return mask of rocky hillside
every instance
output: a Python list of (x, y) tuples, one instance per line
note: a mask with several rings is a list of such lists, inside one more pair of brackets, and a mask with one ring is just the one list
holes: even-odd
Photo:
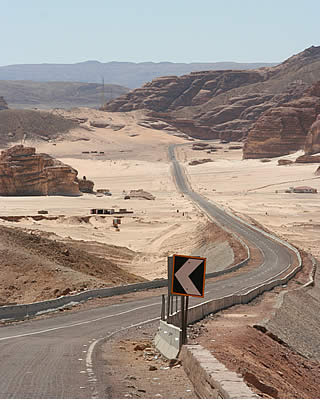
[(22, 145), (17, 145), (5, 151), (2, 151), (0, 157), (0, 196), (32, 196), (39, 195), (80, 195), (79, 186), (77, 180), (77, 171), (71, 167), (57, 160), (46, 154), (36, 154), (34, 147), (25, 147)]
[(320, 112), (320, 81), (309, 89), (298, 99), (271, 108), (260, 116), (249, 133), (243, 151), (244, 158), (254, 158), (275, 157), (287, 154), (305, 148), (307, 154), (312, 154), (320, 151), (320, 147), (319, 120), (315, 123), (317, 116)]
[(90, 289), (112, 286), (117, 286), (144, 281), (141, 277), (136, 276), (121, 269), (122, 262), (131, 260), (135, 254), (131, 250), (122, 247), (103, 245), (104, 252), (102, 257), (87, 251), (85, 246), (78, 242), (69, 240), (68, 243), (63, 243), (56, 237), (49, 239), (46, 234), (33, 231), (26, 232), (17, 228), (11, 228), (0, 225), (0, 305), (16, 303), (20, 304), (51, 299), (64, 295)]
[(290, 58), (278, 66), (262, 68), (248, 71), (211, 71), (197, 72), (179, 77), (175, 76), (159, 78), (106, 104), (103, 109), (109, 111), (127, 111), (139, 109), (149, 110), (150, 119), (154, 122), (158, 120), (166, 122), (172, 126), (196, 138), (209, 139), (219, 138), (237, 140), (241, 140), (247, 137), (248, 133), (262, 113), (281, 104), (300, 98), (307, 88), (320, 79), (320, 47), (313, 46)]
[(43, 111), (29, 110), (22, 110), (9, 109), (0, 111), (0, 146), (2, 147), (21, 141), (25, 138), (40, 141), (47, 141), (56, 138), (61, 135), (78, 126), (78, 123), (62, 117), (58, 115)]

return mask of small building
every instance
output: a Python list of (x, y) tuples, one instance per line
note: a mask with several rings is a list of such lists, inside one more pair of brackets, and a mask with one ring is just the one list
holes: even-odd
[(113, 209), (91, 209), (90, 212), (90, 214), (114, 214), (115, 212), (115, 210)]
[(317, 193), (317, 189), (307, 186), (301, 186), (293, 188), (293, 192), (296, 193)]

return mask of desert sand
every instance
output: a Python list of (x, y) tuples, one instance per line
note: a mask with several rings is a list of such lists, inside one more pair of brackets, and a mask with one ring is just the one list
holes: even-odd
[[(98, 197), (92, 193), (77, 197), (51, 196), (27, 197), (0, 197), (0, 216), (26, 216), (18, 222), (10, 222), (0, 218), (0, 223), (9, 226), (15, 226), (37, 232), (49, 232), (54, 237), (95, 242), (126, 247), (136, 253), (133, 262), (124, 267), (130, 272), (148, 279), (165, 277), (167, 273), (167, 256), (174, 253), (207, 256), (209, 271), (224, 269), (235, 260), (230, 241), (221, 231), (214, 232), (209, 241), (206, 235), (208, 230), (206, 217), (185, 197), (178, 192), (172, 178), (167, 153), (168, 144), (182, 144), (177, 149), (178, 157), (186, 169), (192, 187), (211, 200), (248, 219), (254, 219), (270, 230), (301, 248), (319, 256), (318, 235), (320, 228), (320, 217), (318, 212), (319, 194), (305, 194), (283, 193), (290, 186), (309, 185), (320, 190), (320, 179), (313, 174), (317, 165), (297, 164), (278, 167), (276, 158), (264, 164), (259, 160), (242, 160), (242, 150), (229, 150), (231, 144), (223, 144), (217, 152), (208, 154), (204, 151), (192, 151), (192, 143), (165, 131), (145, 128), (137, 124), (144, 118), (143, 111), (123, 113), (110, 113), (89, 109), (53, 110), (69, 118), (89, 118), (84, 128), (78, 128), (56, 141), (34, 143), (27, 140), (25, 144), (35, 146), (38, 152), (48, 153), (77, 169), (80, 177), (85, 176), (96, 183), (94, 189), (110, 189), (112, 196)], [(98, 216), (90, 215), (90, 208), (126, 208), (134, 213), (122, 216), (119, 232), (112, 225), (113, 216)], [(155, 196), (155, 200), (125, 199), (123, 195), (132, 189), (144, 189)], [(123, 129), (93, 128), (88, 124), (90, 120), (108, 121), (114, 125), (124, 125)], [(48, 217), (55, 216), (55, 220), (45, 219), (36, 221), (29, 216), (37, 215), (38, 210), (48, 210)], [(190, 167), (189, 161), (210, 157), (214, 161)], [(300, 153), (284, 157), (294, 160)], [(82, 216), (90, 216), (88, 221), (83, 221)]]
[[(319, 204), (320, 198), (320, 180), (314, 173), (318, 166), (317, 164), (292, 164), (284, 166), (278, 166), (278, 160), (282, 158), (293, 160), (304, 153), (302, 151), (282, 157), (274, 158), (269, 162), (262, 162), (258, 160), (242, 160), (242, 150), (229, 150), (229, 146), (235, 143), (220, 145), (223, 148), (212, 154), (208, 154), (204, 151), (193, 151), (190, 146), (179, 147), (179, 158), (184, 164), (193, 188), (214, 202), (248, 220), (253, 219), (281, 237), (302, 249), (311, 253), (316, 257), (320, 256), (319, 240), (320, 224)], [(298, 186), (310, 186), (317, 189), (318, 193), (314, 194), (284, 193), (287, 188)], [(200, 159), (203, 158), (211, 158), (213, 162), (192, 166), (188, 165), (188, 160)]]
[[(109, 189), (113, 196), (98, 197), (94, 194), (85, 194), (79, 197), (55, 196), (15, 197), (0, 197), (0, 221), (2, 225), (19, 227), (34, 232), (50, 232), (52, 238), (82, 240), (126, 247), (136, 253), (133, 262), (123, 267), (130, 272), (148, 279), (167, 277), (167, 256), (174, 254), (190, 254), (206, 256), (210, 259), (208, 265), (208, 271), (224, 269), (234, 262), (234, 255), (227, 236), (221, 231), (211, 232), (210, 239), (206, 239), (207, 221), (203, 214), (187, 199), (178, 192), (173, 181), (167, 156), (168, 145), (172, 143), (183, 144), (186, 140), (164, 131), (154, 130), (142, 127), (137, 124), (144, 115), (141, 111), (126, 113), (109, 113), (88, 109), (74, 109), (70, 111), (60, 110), (53, 111), (69, 118), (82, 117), (90, 118), (83, 128), (78, 128), (72, 131), (59, 140), (46, 142), (34, 142), (27, 139), (24, 145), (36, 147), (37, 152), (49, 154), (77, 169), (80, 179), (84, 175), (95, 183), (94, 189)], [(114, 216), (89, 215), (92, 208), (126, 208), (134, 213), (121, 216), (120, 232), (114, 228), (112, 223)], [(124, 200), (124, 192), (128, 193), (131, 189), (143, 189), (155, 196), (155, 200), (134, 199)], [(92, 128), (89, 124), (90, 120), (108, 121), (115, 125), (125, 125), (121, 130), (109, 128)], [(29, 217), (36, 215), (39, 210), (48, 210), (48, 217), (58, 217), (36, 221)], [(18, 222), (11, 222), (1, 219), (1, 216), (25, 216)], [(88, 221), (82, 220), (83, 216), (90, 216)], [(94, 151), (98, 153), (82, 153)]]

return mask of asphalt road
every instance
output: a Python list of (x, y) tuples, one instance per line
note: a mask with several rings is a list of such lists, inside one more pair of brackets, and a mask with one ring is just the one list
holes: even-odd
[[(0, 355), (1, 363), (0, 386), (0, 398), (107, 398), (113, 383), (102, 379), (100, 374), (102, 361), (99, 357), (99, 343), (116, 332), (127, 329), (131, 326), (157, 320), (160, 314), (160, 296), (102, 307), (97, 309), (64, 314), (41, 320), (26, 321), (18, 324), (0, 327)], [(241, 291), (256, 284), (266, 280), (281, 272), (291, 264), (293, 256), (290, 251), (259, 233), (253, 231), (189, 189), (185, 181), (183, 171), (175, 159), (172, 146), (169, 150), (173, 165), (173, 171), (178, 187), (194, 201), (198, 202), (203, 209), (220, 223), (260, 248), (264, 258), (263, 263), (254, 270), (235, 277), (206, 285), (206, 300)], [(191, 300), (192, 304), (201, 300)]]

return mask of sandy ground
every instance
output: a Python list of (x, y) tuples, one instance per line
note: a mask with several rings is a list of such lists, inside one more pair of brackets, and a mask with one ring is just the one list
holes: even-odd
[[(249, 219), (252, 218), (281, 237), (303, 249), (310, 252), (316, 257), (320, 257), (319, 237), (320, 227), (319, 202), (320, 198), (320, 177), (315, 176), (314, 173), (318, 166), (317, 164), (293, 164), (286, 166), (278, 166), (278, 159), (282, 158), (294, 160), (303, 152), (299, 152), (287, 156), (273, 159), (269, 162), (264, 163), (259, 160), (242, 160), (242, 150), (227, 150), (231, 144), (218, 145), (224, 147), (213, 154), (208, 154), (204, 151), (196, 151), (191, 149), (191, 145), (179, 148), (179, 158), (183, 161), (188, 173), (189, 179), (194, 189), (213, 201)], [(305, 185), (318, 189), (318, 194), (307, 194), (285, 193), (286, 188)], [(188, 165), (187, 159), (211, 158), (213, 162), (192, 166)]]
[[(112, 117), (112, 123), (126, 125), (119, 130), (97, 128), (93, 131), (78, 129), (70, 133), (62, 141), (38, 144), (26, 142), (26, 145), (36, 145), (38, 151), (48, 153), (78, 169), (80, 178), (83, 174), (95, 182), (95, 189), (108, 188), (112, 193), (112, 197), (97, 197), (93, 195), (85, 195), (77, 198), (65, 197), (0, 198), (0, 216), (17, 215), (23, 216), (36, 215), (38, 210), (45, 209), (58, 219), (37, 221), (27, 217), (18, 223), (0, 220), (1, 224), (37, 231), (52, 232), (52, 236), (67, 240), (73, 239), (102, 244), (108, 243), (126, 247), (136, 252), (135, 261), (128, 265), (128, 271), (152, 279), (166, 275), (166, 256), (171, 252), (201, 255), (209, 249), (209, 254), (228, 254), (222, 262), (228, 265), (234, 258), (226, 237), (213, 230), (212, 237), (217, 245), (202, 240), (208, 229), (203, 215), (188, 201), (177, 192), (171, 177), (166, 152), (169, 143), (184, 143), (183, 139), (161, 132), (143, 128), (137, 125), (142, 113), (109, 114), (87, 109), (68, 112), (56, 111), (72, 117), (79, 116), (107, 120)], [(320, 224), (318, 211), (319, 195), (283, 193), (289, 186), (310, 185), (320, 190), (320, 181), (313, 175), (317, 165), (305, 165), (277, 166), (277, 158), (268, 163), (262, 163), (258, 160), (242, 160), (241, 150), (228, 150), (229, 143), (215, 153), (208, 154), (204, 151), (192, 151), (191, 146), (179, 147), (179, 157), (186, 167), (190, 181), (195, 189), (210, 199), (248, 218), (252, 218), (286, 239), (318, 256), (320, 251), (317, 242)], [(263, 296), (264, 302), (257, 301), (245, 306), (238, 306), (211, 317), (189, 329), (190, 341), (201, 343), (230, 368), (242, 374), (250, 373), (268, 386), (262, 390), (253, 385), (260, 397), (299, 398), (318, 398), (319, 376), (319, 365), (305, 359), (253, 328), (253, 324), (261, 321), (261, 317), (270, 313), (280, 289), (276, 290)], [(191, 386), (180, 367), (171, 368), (152, 350), (145, 354), (143, 350), (135, 350), (136, 343), (150, 346), (154, 331), (151, 329), (125, 337), (115, 338), (114, 342), (106, 344), (102, 356), (106, 360), (111, 357), (111, 368), (106, 367), (104, 373), (118, 380), (117, 390), (112, 397), (185, 398), (195, 396)], [(91, 217), (86, 223), (81, 217), (90, 215), (89, 209), (98, 208), (131, 208), (135, 213), (123, 217), (119, 232), (112, 227), (112, 218)], [(141, 188), (148, 191), (157, 197), (154, 201), (142, 200), (124, 200), (123, 191)], [(188, 166), (188, 160), (211, 158), (214, 162), (196, 166)], [(82, 151), (105, 152), (85, 154)], [(299, 286), (303, 281), (289, 283)], [(285, 158), (295, 159), (297, 154)]]
[[(207, 246), (202, 238), (207, 229), (206, 220), (199, 210), (177, 191), (171, 175), (170, 166), (167, 157), (167, 148), (170, 143), (186, 143), (185, 139), (160, 131), (143, 128), (137, 124), (144, 116), (142, 112), (120, 113), (107, 113), (89, 109), (74, 109), (70, 111), (60, 110), (53, 111), (69, 118), (87, 117), (86, 129), (78, 128), (72, 131), (59, 140), (37, 143), (26, 141), (25, 145), (36, 147), (37, 152), (50, 154), (77, 169), (80, 177), (85, 176), (96, 183), (94, 189), (110, 189), (112, 196), (98, 197), (92, 194), (85, 194), (80, 197), (48, 196), (30, 197), (0, 197), (0, 216), (25, 216), (19, 223), (0, 220), (1, 224), (23, 228), (37, 232), (49, 232), (61, 238), (95, 242), (126, 247), (137, 253), (132, 263), (125, 267), (130, 272), (148, 279), (167, 277), (167, 256), (173, 254), (191, 254), (210, 257), (209, 271), (225, 268), (234, 262), (234, 254), (226, 236), (222, 233), (216, 233), (215, 242)], [(134, 212), (121, 217), (120, 231), (115, 230), (112, 224), (113, 216), (104, 217), (93, 216), (86, 222), (81, 217), (90, 216), (90, 208), (125, 208)], [(132, 199), (124, 200), (124, 194), (133, 189), (143, 189), (155, 195), (155, 200)], [(91, 128), (89, 122), (94, 120), (106, 121), (115, 125), (124, 125), (123, 129), (117, 130), (109, 128)], [(37, 215), (38, 210), (48, 210), (48, 217), (59, 217), (53, 220), (47, 219), (36, 221), (28, 216)], [(91, 150), (98, 153), (82, 153)]]

